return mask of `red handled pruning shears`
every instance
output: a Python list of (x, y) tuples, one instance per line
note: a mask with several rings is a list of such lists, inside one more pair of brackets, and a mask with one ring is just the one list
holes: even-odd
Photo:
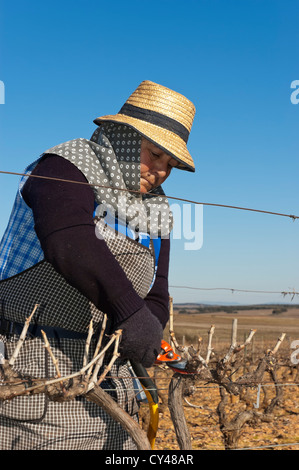
[(159, 355), (157, 356), (156, 363), (158, 364), (162, 362), (177, 362), (181, 360), (181, 356), (180, 356), (174, 352), (172, 347), (164, 340), (162, 340), (161, 343), (161, 351)]
[(161, 345), (161, 351), (157, 358), (155, 362), (156, 365), (160, 365), (165, 364), (169, 367), (180, 373), (188, 373), (186, 370), (187, 361), (182, 359), (180, 355), (176, 354), (173, 349), (166, 341), (162, 340)]

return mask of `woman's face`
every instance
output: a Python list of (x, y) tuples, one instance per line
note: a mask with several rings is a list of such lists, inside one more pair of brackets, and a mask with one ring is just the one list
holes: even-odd
[(179, 162), (144, 138), (142, 137), (140, 159), (140, 192), (145, 193), (161, 185), (168, 177), (173, 167), (178, 166)]

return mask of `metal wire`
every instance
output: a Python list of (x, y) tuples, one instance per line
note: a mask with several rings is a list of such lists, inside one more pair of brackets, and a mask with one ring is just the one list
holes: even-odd
[[(190, 203), (198, 205), (205, 205), (219, 207), (236, 209), (256, 212), (280, 216), (289, 217), (294, 220), (299, 219), (299, 216), (282, 213), (261, 210), (259, 209), (248, 208), (237, 206), (228, 205), (213, 203), (195, 201), (166, 195), (161, 195), (161, 197)], [(72, 183), (77, 184), (116, 190), (119, 191), (126, 191), (142, 195), (146, 194), (151, 195), (151, 193), (142, 193), (136, 190), (129, 190), (125, 188), (118, 188), (109, 186), (105, 186), (97, 184), (93, 184), (86, 182), (81, 182), (53, 177), (49, 177), (16, 172), (12, 172), (0, 170), (0, 174), (24, 176), (55, 181)], [(291, 295), (292, 299), (299, 294), (299, 292), (291, 291), (271, 291), (251, 290), (220, 287), (206, 287), (208, 288), (201, 287), (183, 286), (171, 285), (168, 287), (174, 288), (198, 290), (227, 290), (233, 292), (261, 293), (270, 294), (280, 294), (284, 296)]]
[(297, 295), (299, 295), (299, 292), (293, 291), (269, 291), (257, 290), (237, 289), (233, 288), (217, 287), (213, 287), (207, 288), (209, 287), (197, 287), (187, 286), (175, 285), (171, 285), (168, 287), (175, 288), (187, 289), (196, 290), (228, 290), (232, 292), (232, 293), (237, 292), (257, 293), (276, 294), (280, 294), (284, 296), (288, 295), (292, 295), (293, 297)]
[[(299, 216), (288, 214), (245, 207), (221, 204), (215, 203), (201, 202), (177, 197), (164, 195), (165, 198), (198, 205), (202, 205), (226, 208), (249, 211), (266, 214), (288, 217), (294, 220), (299, 219)], [(141, 193), (140, 191), (130, 190), (95, 184), (91, 184), (87, 182), (81, 182), (57, 178), (34, 175), (29, 175), (24, 173), (3, 171), (0, 170), (0, 174), (23, 176), (52, 180), (60, 182), (65, 182), (109, 189), (120, 191), (126, 191), (144, 195), (145, 194), (151, 195), (151, 193)], [(218, 287), (209, 288), (185, 286), (169, 286), (172, 288), (179, 288), (199, 290), (229, 290), (232, 292), (269, 293), (273, 294), (292, 295), (292, 296), (299, 295), (299, 292), (291, 291), (292, 292), (280, 291), (264, 291), (241, 289)], [(271, 448), (299, 446), (299, 442), (294, 443), (272, 444), (261, 446), (247, 447), (235, 449), (233, 450), (254, 450)], [(282, 383), (280, 384), (264, 383), (263, 387), (270, 386), (274, 387), (283, 386), (283, 387), (290, 386), (299, 386), (299, 384), (293, 383)], [(219, 384), (212, 386), (195, 386), (194, 389), (204, 389), (219, 388)], [(138, 394), (142, 391), (135, 388), (129, 389), (126, 390), (132, 390)], [(256, 382), (251, 384), (244, 385), (250, 387), (257, 386)], [(168, 388), (157, 387), (156, 390), (168, 390)], [(101, 388), (105, 391), (110, 392), (115, 389)], [(110, 376), (106, 379), (120, 378), (122, 377), (114, 377)], [(157, 376), (156, 380), (162, 380), (163, 378)], [(166, 378), (165, 379), (171, 380), (172, 378)]]
[[(295, 215), (257, 209), (238, 206), (221, 204), (215, 203), (203, 202), (187, 199), (166, 195), (159, 195), (159, 197), (162, 197), (183, 202), (186, 202), (197, 205), (202, 205), (218, 207), (250, 211), (272, 215), (274, 215), (292, 218), (294, 220), (299, 219), (299, 216)], [(85, 185), (102, 188), (135, 193), (145, 195), (154, 195), (150, 192), (142, 193), (136, 190), (129, 190), (126, 188), (118, 188), (109, 186), (105, 186), (97, 184), (93, 184), (86, 182), (80, 182), (72, 180), (62, 179), (58, 178), (35, 175), (28, 174), (16, 172), (2, 171), (0, 169), (0, 174), (23, 176), (38, 178), (56, 181), (63, 182), (67, 182), (77, 184)]]
[(298, 442), (294, 443), (278, 444), (272, 444), (264, 446), (247, 447), (243, 448), (231, 449), (234, 450), (253, 450), (270, 448), (279, 447), (283, 447), (298, 446), (299, 444)]
[[(277, 387), (282, 386), (280, 387), (290, 386), (294, 386), (298, 387), (299, 386), (298, 382), (297, 384), (265, 384), (261, 383), (260, 385), (264, 387), (268, 387), (272, 386), (273, 387)], [(216, 385), (214, 386), (194, 386), (194, 389), (197, 390), (203, 389), (203, 390), (219, 388), (225, 388), (222, 386)], [(168, 390), (168, 387), (156, 387), (154, 388), (148, 388), (149, 391), (157, 390), (159, 391)], [(246, 384), (241, 386), (243, 387), (247, 387), (249, 388), (258, 387), (258, 384), (254, 383), (250, 384)], [(101, 390), (110, 391), (115, 391), (118, 389), (114, 389), (108, 388), (108, 389), (100, 387), (103, 389)], [(135, 391), (140, 390), (135, 388), (130, 388), (126, 387), (126, 390), (131, 390)], [(107, 377), (105, 378), (109, 378), (111, 377)], [(128, 377), (125, 378), (128, 379)]]

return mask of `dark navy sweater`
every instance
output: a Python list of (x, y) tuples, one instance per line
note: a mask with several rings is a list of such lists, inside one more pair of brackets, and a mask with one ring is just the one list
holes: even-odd
[[(29, 177), (22, 191), (23, 198), (33, 212), (36, 232), (41, 244), (45, 257), (54, 267), (71, 285), (75, 287), (101, 310), (105, 312), (112, 320), (116, 324), (129, 317), (146, 304), (151, 311), (160, 321), (164, 329), (169, 317), (168, 304), (169, 296), (168, 291), (169, 239), (162, 239), (158, 266), (155, 283), (145, 299), (141, 299), (134, 289), (131, 283), (104, 241), (96, 237), (93, 218), (94, 206), (94, 193), (89, 185), (54, 181), (47, 179)], [(48, 155), (41, 160), (31, 174), (86, 183), (86, 178), (76, 166), (62, 157), (54, 155)]]

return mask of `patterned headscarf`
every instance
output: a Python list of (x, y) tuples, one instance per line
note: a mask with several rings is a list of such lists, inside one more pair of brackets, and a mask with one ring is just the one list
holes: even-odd
[[(101, 146), (101, 156), (100, 161), (105, 170), (104, 182), (109, 186), (129, 190), (127, 191), (119, 191), (99, 190), (103, 195), (106, 204), (111, 204), (120, 219), (121, 219), (124, 212), (126, 221), (129, 225), (133, 223), (138, 229), (144, 232), (150, 233), (153, 238), (157, 236), (168, 236), (172, 228), (173, 222), (168, 202), (161, 186), (157, 187), (148, 194), (144, 195), (139, 193), (140, 187), (140, 154), (142, 137), (136, 131), (125, 125), (113, 123), (103, 123), (92, 135), (91, 139)], [(115, 197), (117, 193), (117, 207), (115, 207)]]
[(104, 123), (95, 130), (90, 140), (80, 138), (61, 144), (46, 151), (45, 153), (53, 153), (63, 156), (77, 165), (90, 183), (94, 183), (93, 189), (98, 206), (97, 215), (102, 214), (108, 210), (121, 221), (133, 229), (150, 234), (151, 238), (161, 237), (168, 238), (173, 226), (173, 220), (169, 205), (161, 186), (154, 189), (148, 194), (140, 194), (140, 156), (142, 136), (130, 127), (119, 123)]

